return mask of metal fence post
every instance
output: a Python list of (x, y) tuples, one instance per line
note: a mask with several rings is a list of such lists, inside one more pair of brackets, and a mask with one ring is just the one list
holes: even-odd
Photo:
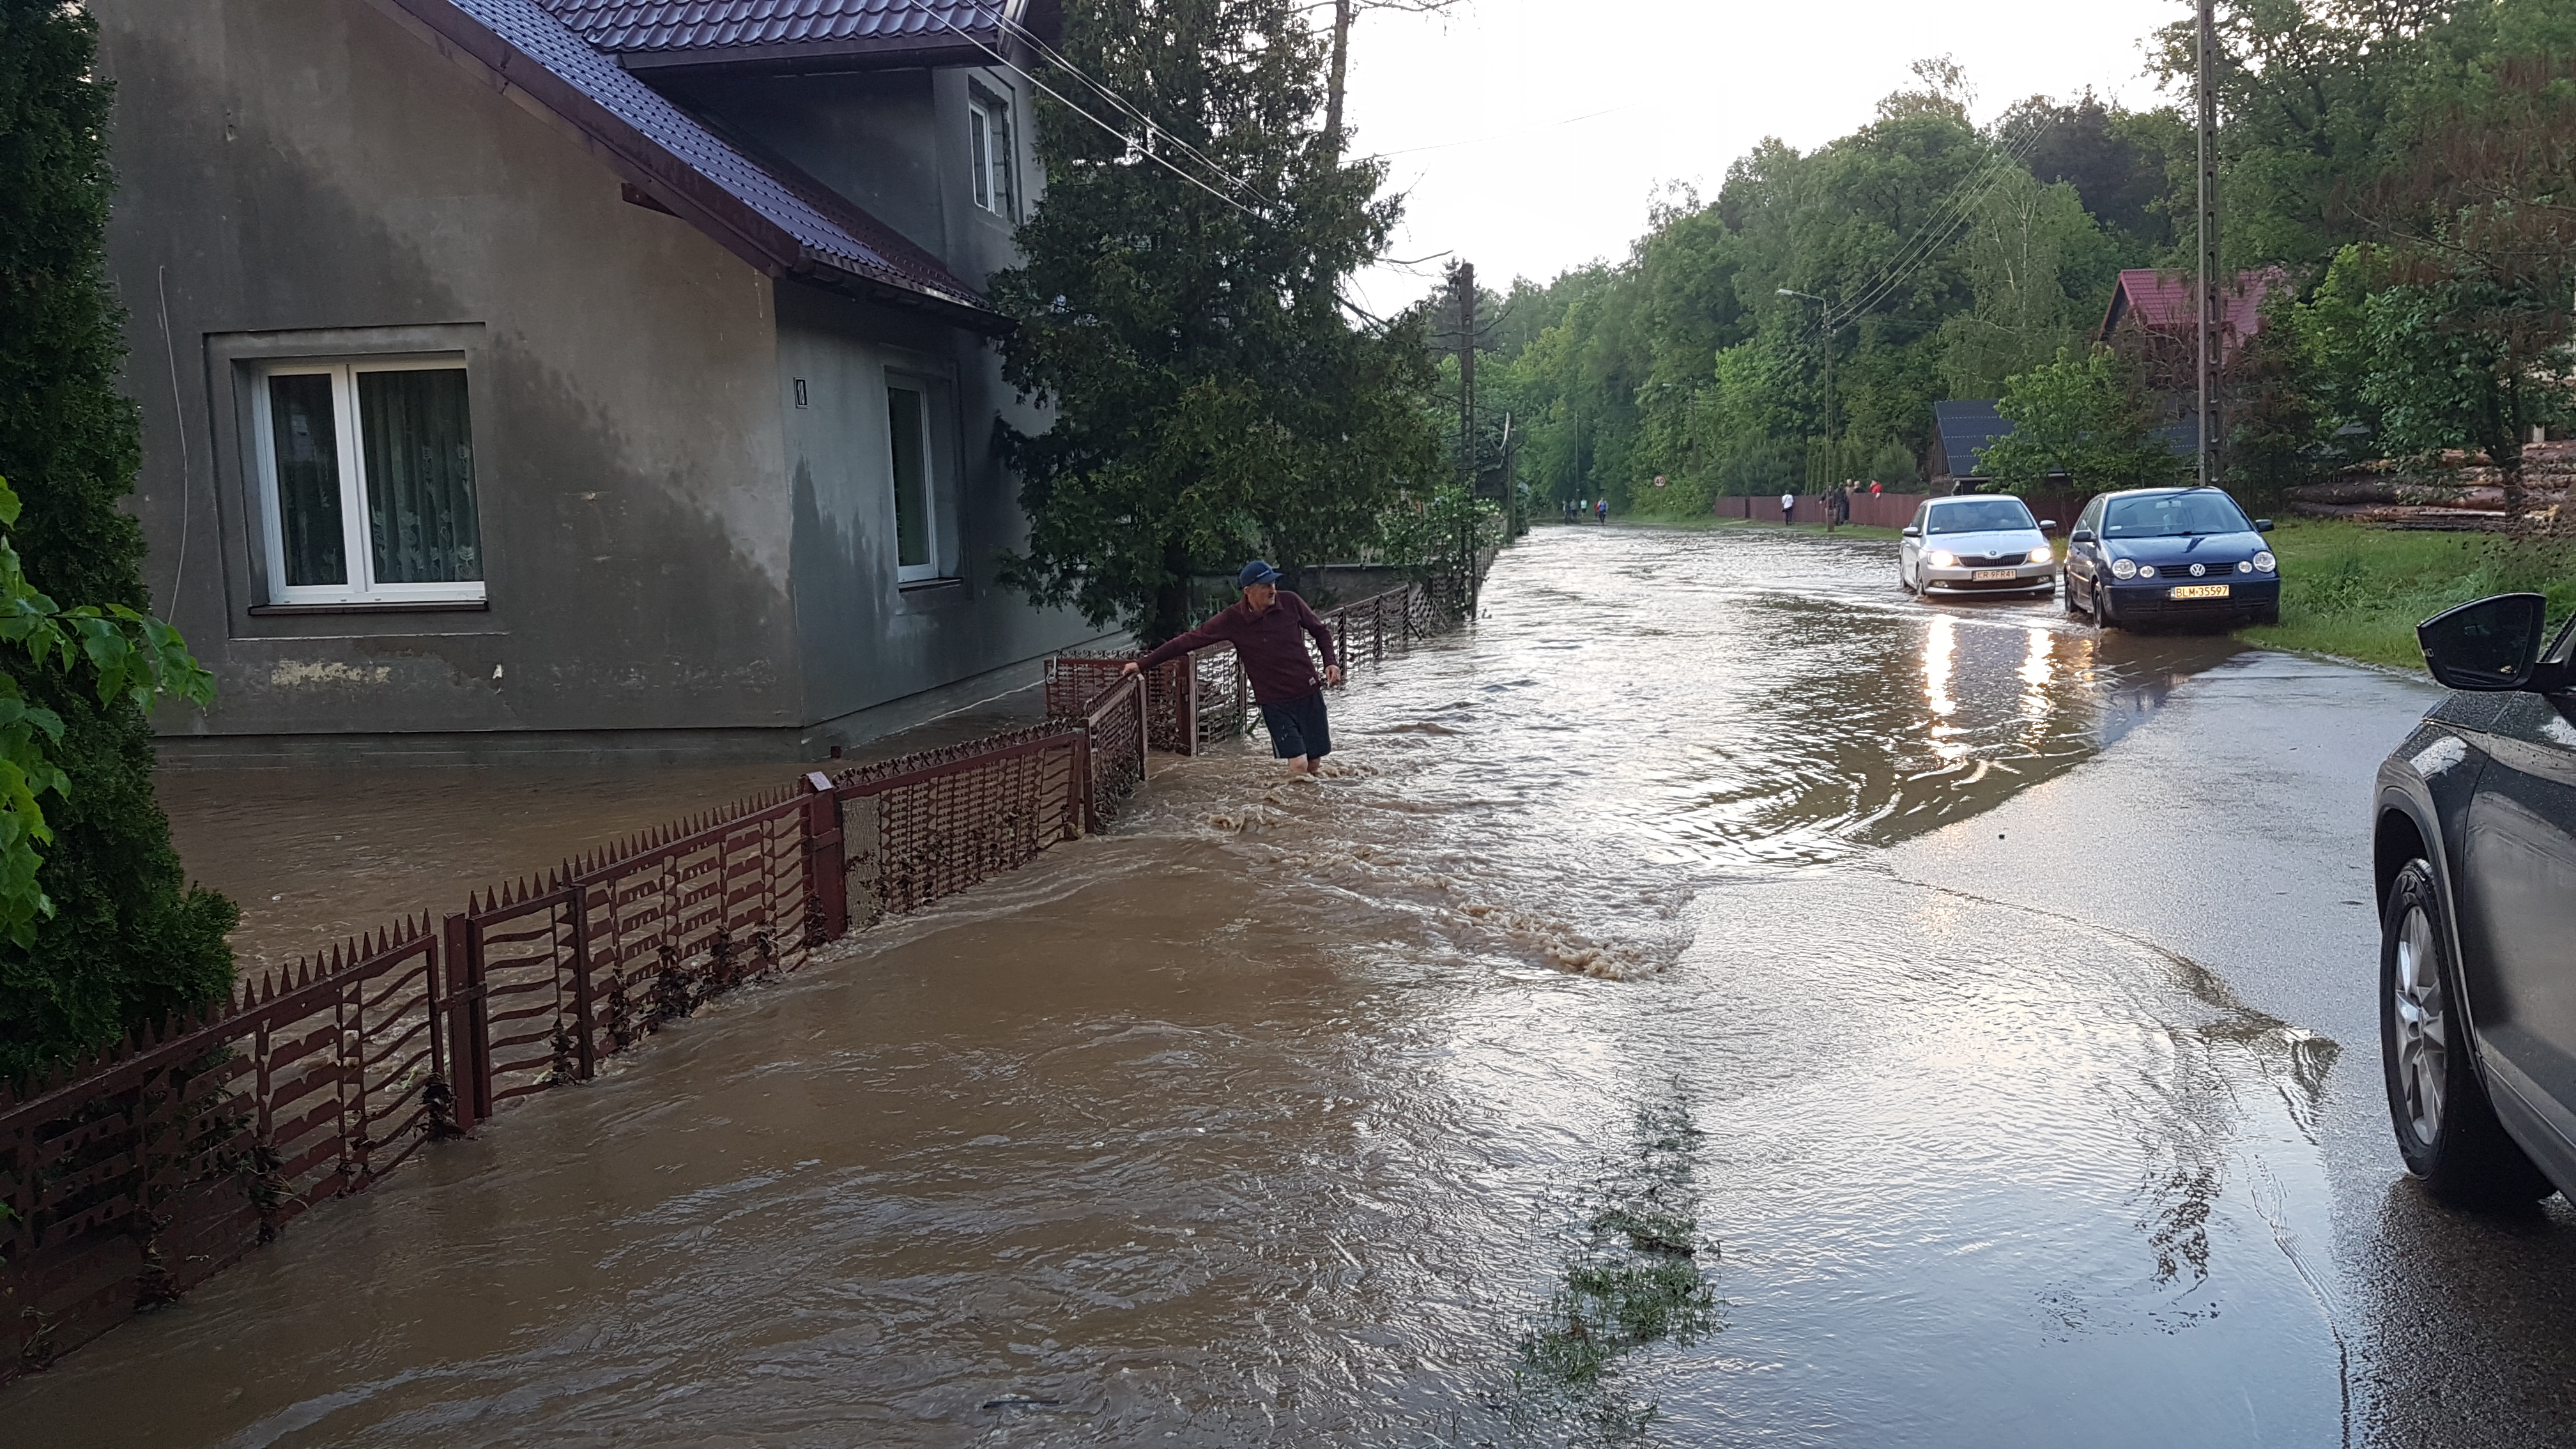
[(811, 793), (802, 819), (806, 853), (806, 884), (810, 898), (820, 903), (824, 939), (838, 939), (847, 932), (846, 862), (840, 806), (829, 775), (819, 770), (806, 774), (804, 784)]
[(571, 912), (571, 944), (574, 1008), (579, 1024), (575, 1042), (578, 1077), (586, 1082), (594, 1077), (596, 1056), (594, 1042), (595, 1017), (593, 985), (589, 944), (588, 887), (576, 879), (568, 885), (568, 905)]
[(453, 913), (443, 919), (443, 963), (448, 973), (451, 1059), (455, 1062), (454, 1107), (458, 1131), (463, 1134), (488, 1117), (491, 1109), (491, 1070), (480, 955), (467, 915)]
[(1198, 752), (1198, 674), (1195, 654), (1186, 654), (1176, 661), (1182, 673), (1182, 687), (1179, 712), (1182, 754), (1195, 756)]

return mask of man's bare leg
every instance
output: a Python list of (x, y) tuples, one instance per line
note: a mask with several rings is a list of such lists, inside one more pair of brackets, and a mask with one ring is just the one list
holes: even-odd
[(1290, 767), (1293, 774), (1306, 774), (1315, 772), (1317, 764), (1314, 758), (1310, 756), (1300, 756), (1294, 758)]

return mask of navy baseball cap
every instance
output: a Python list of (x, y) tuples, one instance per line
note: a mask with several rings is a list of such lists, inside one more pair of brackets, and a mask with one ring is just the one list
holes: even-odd
[(1265, 561), (1255, 560), (1246, 564), (1238, 574), (1238, 587), (1243, 588), (1258, 584), (1275, 582), (1282, 577), (1279, 571)]

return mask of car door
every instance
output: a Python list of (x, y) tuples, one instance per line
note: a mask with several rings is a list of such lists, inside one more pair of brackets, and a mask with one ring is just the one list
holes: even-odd
[(2576, 1150), (2576, 696), (2509, 695), (2482, 740), (2490, 759), (2466, 814), (2455, 895), (2462, 903), (2459, 927), (2475, 1029), (2491, 1074), (2499, 1077)]
[(2081, 579), (2087, 598), (2101, 568), (2102, 556), (2099, 535), (2105, 500), (2097, 496), (2082, 511), (2069, 532), (2088, 531), (2094, 536), (2091, 541), (2083, 543), (2070, 542), (2065, 563), (2071, 599), (2077, 581)]
[(1918, 578), (1918, 565), (1923, 546), (1921, 534), (1928, 518), (1929, 503), (1919, 504), (1909, 526), (1913, 536), (1901, 536), (1900, 541), (1900, 578), (1911, 583)]

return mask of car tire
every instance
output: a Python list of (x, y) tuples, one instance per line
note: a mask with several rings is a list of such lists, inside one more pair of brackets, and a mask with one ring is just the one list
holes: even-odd
[(2428, 863), (2419, 858), (2405, 866), (2391, 886), (2383, 916), (2379, 994), (2384, 1075), (2392, 1121), (2405, 1164), (2434, 1197), (2455, 1207), (2488, 1208), (2519, 1206), (2546, 1196), (2555, 1188), (2503, 1129), (2470, 1054), (2470, 1035), (2437, 884)]
[(2252, 621), (2255, 626), (2277, 626), (2280, 622), (2280, 613), (2277, 603), (2259, 608), (2254, 613)]
[(2089, 597), (2089, 612), (2096, 628), (2107, 629), (2117, 626), (2107, 591), (2097, 579)]
[(2063, 610), (2068, 616), (2080, 616), (2083, 611), (2079, 605), (2075, 592), (2073, 579), (2071, 575), (2061, 577), (2059, 585)]

